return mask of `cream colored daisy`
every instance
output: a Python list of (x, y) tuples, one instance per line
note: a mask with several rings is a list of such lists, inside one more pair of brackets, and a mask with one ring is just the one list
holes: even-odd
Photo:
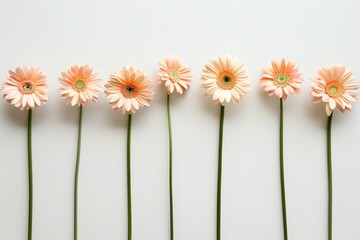
[(188, 90), (191, 83), (192, 74), (190, 69), (183, 64), (179, 58), (175, 57), (168, 56), (161, 60), (159, 64), (160, 71), (158, 74), (159, 78), (158, 80), (158, 84), (164, 83), (165, 87), (167, 88), (167, 92), (170, 94), (174, 92), (174, 89), (177, 93), (182, 94)]
[(209, 63), (205, 65), (201, 78), (203, 81), (201, 87), (205, 89), (205, 96), (211, 96), (215, 103), (221, 102), (219, 103), (223, 106), (231, 101), (235, 103), (240, 103), (249, 90), (251, 90), (248, 79), (248, 72), (244, 67), (244, 63), (239, 61), (238, 59), (228, 55), (224, 57), (220, 57), (217, 59), (212, 59)]

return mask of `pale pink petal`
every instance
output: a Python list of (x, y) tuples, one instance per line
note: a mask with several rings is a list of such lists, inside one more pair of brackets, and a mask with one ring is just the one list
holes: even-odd
[(330, 98), (329, 101), (329, 106), (332, 110), (336, 108), (336, 101), (332, 98)]

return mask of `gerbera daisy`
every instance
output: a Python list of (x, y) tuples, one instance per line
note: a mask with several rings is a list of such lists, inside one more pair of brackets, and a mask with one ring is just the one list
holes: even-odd
[(122, 110), (123, 113), (128, 115), (127, 140), (127, 189), (128, 211), (128, 239), (132, 239), (132, 219), (131, 176), (131, 131), (132, 115), (141, 107), (149, 106), (149, 104), (154, 94), (153, 89), (153, 84), (141, 70), (136, 70), (131, 66), (126, 66), (110, 75), (110, 78), (108, 82), (105, 86), (106, 88), (105, 92), (108, 100), (114, 110)]
[(99, 84), (100, 80), (95, 72), (94, 74), (92, 70), (88, 65), (80, 66), (74, 65), (65, 71), (61, 73), (59, 80), (62, 85), (60, 89), (60, 93), (62, 97), (67, 99), (68, 103), (69, 103), (73, 106), (78, 105), (79, 107), (79, 118), (77, 147), (76, 164), (75, 170), (74, 189), (74, 239), (77, 239), (78, 231), (78, 183), (80, 164), (80, 155), (81, 141), (82, 125), (83, 107), (86, 106), (89, 101), (94, 101), (95, 103), (98, 99), (98, 93), (101, 88)]
[(28, 116), (27, 142), (28, 144), (27, 148), (28, 152), (27, 156), (28, 158), (28, 222), (28, 239), (32, 239), (33, 197), (33, 189), (32, 144), (32, 111), (34, 108), (46, 103), (47, 99), (47, 92), (48, 92), (46, 80), (46, 76), (42, 73), (38, 67), (18, 67), (13, 71), (9, 71), (10, 76), (5, 82), (3, 86), (3, 96), (8, 102), (16, 107), (18, 107), (22, 110), (27, 108)]
[(217, 205), (217, 210), (216, 239), (221, 239), (221, 209), (222, 161), (223, 131), (225, 111), (225, 105), (231, 101), (239, 104), (250, 89), (247, 70), (244, 67), (244, 63), (240, 62), (239, 60), (228, 55), (224, 57), (220, 57), (217, 59), (212, 59), (209, 63), (205, 65), (201, 78), (203, 81), (201, 85), (205, 90), (205, 96), (212, 96), (213, 102), (221, 104), (220, 109), (219, 141), (218, 156)]
[(332, 164), (331, 130), (332, 126), (333, 110), (336, 108), (343, 112), (346, 110), (351, 110), (351, 102), (356, 102), (357, 98), (359, 85), (355, 82), (351, 71), (343, 65), (327, 65), (319, 70), (318, 75), (313, 80), (312, 90), (310, 94), (314, 103), (317, 103), (322, 101), (326, 103), (325, 108), (328, 120), (327, 123), (327, 152), (328, 196), (328, 239), (332, 239), (332, 218), (333, 195)]
[(276, 61), (272, 61), (270, 66), (264, 66), (262, 77), (260, 81), (260, 86), (263, 86), (265, 91), (269, 93), (270, 96), (275, 95), (286, 100), (289, 94), (300, 93), (300, 85), (303, 81), (301, 74), (296, 66), (295, 68), (295, 63), (290, 60), (287, 64), (285, 59), (282, 59), (280, 63)]
[(288, 95), (291, 94), (300, 93), (300, 85), (303, 81), (301, 74), (295, 66), (295, 63), (291, 61), (287, 62), (283, 58), (280, 63), (274, 60), (271, 62), (271, 66), (264, 66), (262, 76), (260, 80), (260, 86), (263, 86), (265, 91), (269, 93), (269, 97), (275, 94), (279, 98), (280, 106), (280, 117), (279, 115), (280, 122), (279, 137), (280, 153), (279, 153), (281, 189), (282, 215), (283, 217), (283, 229), (284, 239), (288, 239), (287, 222), (286, 200), (285, 185), (284, 163), (283, 142), (283, 101), (286, 100)]
[(153, 89), (153, 84), (144, 73), (144, 72), (140, 70), (136, 70), (131, 66), (126, 66), (115, 72), (111, 75), (109, 80), (105, 87), (106, 88), (105, 93), (106, 93), (108, 102), (112, 104), (112, 108), (116, 110), (122, 110), (123, 114), (132, 114), (136, 112), (140, 107), (147, 107), (152, 99), (154, 94)]
[(235, 103), (240, 103), (249, 90), (251, 89), (249, 84), (248, 77), (248, 72), (244, 67), (244, 63), (239, 61), (238, 59), (228, 55), (224, 57), (220, 57), (217, 59), (212, 59), (209, 63), (205, 65), (201, 78), (203, 81), (201, 87), (205, 89), (205, 96), (211, 96), (216, 103), (220, 102), (222, 106), (231, 101)]
[(179, 58), (175, 57), (168, 56), (159, 62), (160, 71), (158, 74), (159, 78), (158, 80), (158, 84), (165, 83), (165, 87), (166, 87), (169, 94), (173, 93), (175, 89), (177, 93), (182, 94), (183, 92), (188, 90), (190, 85), (192, 76), (190, 68), (186, 67)]
[(62, 85), (60, 89), (60, 93), (62, 97), (67, 99), (69, 103), (73, 106), (77, 105), (85, 106), (90, 100), (96, 102), (98, 99), (98, 93), (101, 89), (99, 84), (101, 81), (96, 73), (93, 73), (93, 71), (88, 65), (80, 66), (74, 65), (64, 72), (61, 73), (59, 80)]
[(169, 187), (170, 227), (170, 239), (174, 239), (174, 218), (173, 203), (172, 170), (173, 163), (172, 162), (172, 128), (171, 124), (170, 101), (170, 95), (176, 90), (177, 93), (182, 94), (189, 89), (189, 84), (190, 86), (192, 76), (190, 68), (186, 67), (179, 58), (175, 57), (168, 56), (161, 60), (159, 64), (160, 71), (158, 74), (158, 84), (164, 84), (167, 89), (167, 118), (168, 122), (169, 144)]
[(312, 90), (310, 94), (314, 103), (317, 103), (322, 101), (326, 103), (325, 109), (328, 116), (330, 116), (333, 110), (336, 108), (343, 112), (346, 110), (351, 110), (351, 102), (356, 102), (357, 98), (359, 85), (355, 82), (352, 73), (349, 69), (342, 65), (328, 65), (319, 70), (317, 77), (313, 81)]
[(48, 99), (47, 94), (48, 93), (46, 76), (42, 73), (38, 67), (27, 67), (25, 66), (16, 68), (15, 71), (9, 71), (10, 76), (5, 82), (3, 86), (3, 95), (6, 100), (13, 105), (20, 108), (21, 110), (26, 109), (32, 109), (46, 103), (47, 99)]

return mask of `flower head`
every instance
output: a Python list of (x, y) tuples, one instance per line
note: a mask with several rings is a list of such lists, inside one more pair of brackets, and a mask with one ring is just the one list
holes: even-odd
[(42, 104), (45, 104), (48, 98), (46, 93), (48, 93), (46, 76), (42, 73), (38, 67), (29, 67), (31, 68), (26, 67), (18, 67), (13, 71), (9, 70), (10, 75), (5, 82), (3, 86), (3, 96), (8, 102), (16, 107), (18, 107), (22, 110), (25, 109), (29, 110), (38, 107)]
[(136, 70), (131, 66), (126, 66), (115, 72), (111, 74), (110, 78), (108, 82), (105, 86), (106, 90), (105, 91), (109, 103), (112, 104), (112, 108), (115, 110), (122, 110), (123, 114), (132, 114), (136, 112), (141, 107), (147, 107), (152, 99), (154, 94), (153, 89), (153, 84), (144, 73), (144, 72), (140, 70)]
[(343, 112), (346, 110), (351, 110), (351, 102), (356, 102), (357, 98), (359, 85), (355, 82), (352, 73), (349, 69), (344, 66), (340, 65), (328, 65), (319, 70), (318, 75), (313, 81), (312, 90), (310, 94), (314, 103), (317, 103), (322, 101), (326, 103), (325, 107), (326, 113), (329, 117), (331, 115), (332, 111), (336, 108)]
[(179, 58), (167, 56), (159, 62), (160, 71), (158, 74), (159, 78), (158, 80), (158, 84), (165, 83), (165, 87), (166, 87), (169, 94), (173, 93), (175, 89), (177, 93), (182, 94), (189, 89), (189, 84), (190, 86), (192, 76), (190, 68), (186, 67)]
[(60, 89), (60, 93), (62, 97), (67, 99), (69, 103), (73, 106), (77, 105), (85, 106), (90, 101), (96, 102), (98, 99), (98, 93), (101, 89), (99, 84), (101, 81), (98, 77), (96, 73), (93, 73), (91, 68), (87, 65), (81, 66), (74, 65), (72, 66), (64, 72), (61, 73), (59, 80), (62, 85)]
[(289, 94), (296, 94), (300, 93), (300, 85), (303, 81), (301, 74), (295, 66), (295, 63), (291, 61), (287, 62), (283, 58), (280, 63), (276, 61), (272, 61), (270, 66), (265, 66), (263, 70), (262, 78), (260, 80), (260, 86), (263, 86), (265, 91), (269, 93), (270, 96), (275, 95), (286, 100)]
[(251, 89), (249, 84), (247, 71), (244, 67), (244, 63), (239, 61), (238, 59), (228, 55), (229, 56), (220, 57), (217, 59), (212, 59), (209, 63), (205, 65), (201, 79), (203, 80), (201, 87), (205, 89), (205, 96), (211, 96), (215, 103), (221, 102), (219, 103), (223, 106), (231, 101), (235, 103), (240, 103), (249, 90)]

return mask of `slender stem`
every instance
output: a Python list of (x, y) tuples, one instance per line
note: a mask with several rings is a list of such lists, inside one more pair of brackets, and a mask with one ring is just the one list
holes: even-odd
[(332, 166), (331, 147), (331, 127), (332, 123), (333, 113), (328, 117), (327, 130), (327, 160), (328, 180), (328, 240), (332, 240)]
[(78, 134), (77, 145), (76, 165), (75, 173), (74, 190), (74, 240), (77, 240), (78, 224), (78, 180), (79, 174), (80, 158), (81, 142), (82, 122), (82, 116), (83, 108), (84, 107), (80, 106), (79, 111)]
[(130, 159), (131, 141), (131, 126), (132, 116), (130, 113), (128, 116), (128, 120), (127, 139), (127, 191), (128, 211), (128, 240), (131, 240), (132, 238), (132, 216), (131, 197), (131, 163)]
[(284, 240), (288, 240), (287, 226), (287, 222), (286, 203), (285, 182), (284, 173), (284, 163), (283, 144), (283, 100), (284, 99), (280, 98), (280, 130), (279, 134), (280, 144), (280, 169), (281, 189), (282, 208), (283, 222), (283, 226)]
[(28, 179), (29, 196), (28, 209), (28, 240), (32, 240), (32, 223), (33, 203), (33, 179), (32, 160), (32, 111), (30, 108), (28, 111)]
[(223, 137), (223, 133), (224, 115), (225, 107), (221, 105), (220, 117), (219, 136), (219, 141), (218, 160), (218, 174), (217, 203), (217, 240), (221, 240), (221, 190), (222, 170), (222, 157)]
[(170, 208), (170, 239), (173, 240), (174, 240), (174, 228), (173, 209), (173, 198), (172, 179), (172, 128), (171, 123), (170, 104), (170, 96), (168, 93), (167, 98), (167, 112), (168, 122), (169, 142), (169, 188)]

